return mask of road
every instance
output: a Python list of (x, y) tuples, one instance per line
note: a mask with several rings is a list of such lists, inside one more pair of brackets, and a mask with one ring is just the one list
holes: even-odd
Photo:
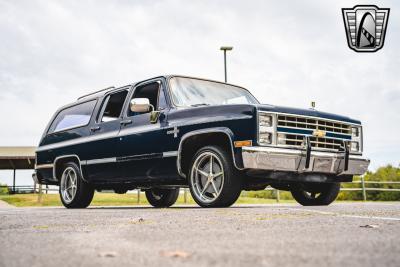
[(183, 266), (379, 266), (400, 266), (400, 204), (378, 203), (340, 203), (325, 207), (303, 207), (296, 205), (256, 205), (236, 206), (224, 209), (203, 209), (196, 207), (176, 207), (168, 209), (156, 209), (148, 207), (104, 207), (81, 210), (69, 210), (62, 208), (0, 208), (0, 266)]

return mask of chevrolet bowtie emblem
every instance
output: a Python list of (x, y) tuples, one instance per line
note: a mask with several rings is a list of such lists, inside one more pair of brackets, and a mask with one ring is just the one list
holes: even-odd
[(313, 136), (316, 137), (324, 137), (326, 136), (326, 132), (322, 130), (314, 130), (313, 132)]

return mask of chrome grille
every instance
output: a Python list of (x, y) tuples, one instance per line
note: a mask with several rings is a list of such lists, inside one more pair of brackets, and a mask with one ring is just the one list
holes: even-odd
[[(319, 148), (336, 150), (340, 150), (341, 147), (343, 147), (343, 141), (341, 140), (328, 138), (314, 137), (310, 137), (311, 146), (314, 148)], [(284, 141), (286, 145), (293, 146), (300, 146), (304, 145), (304, 137), (303, 135), (291, 134), (285, 134), (285, 138), (283, 138)]]
[[(320, 130), (333, 133), (340, 134), (351, 134), (351, 128), (350, 124), (339, 122), (326, 120), (318, 118), (310, 117), (303, 117), (292, 115), (277, 115), (277, 127), (285, 127), (298, 129), (303, 130)], [(332, 150), (339, 151), (343, 146), (343, 139), (332, 138), (326, 137), (318, 137), (310, 136), (311, 147), (314, 148), (326, 150)], [(278, 131), (278, 145), (289, 146), (293, 146), (297, 147), (304, 146), (305, 135), (301, 134), (291, 133), (284, 133)]]
[(307, 117), (301, 117), (290, 115), (278, 115), (278, 126), (295, 128), (302, 129), (321, 130), (336, 133), (347, 134), (351, 134), (351, 128), (349, 124), (339, 122), (335, 122), (317, 118)]

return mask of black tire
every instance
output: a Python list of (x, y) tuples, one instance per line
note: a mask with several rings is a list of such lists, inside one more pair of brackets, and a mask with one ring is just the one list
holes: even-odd
[(152, 188), (152, 189), (147, 190), (145, 191), (146, 197), (149, 203), (154, 207), (159, 208), (163, 208), (172, 206), (176, 201), (178, 199), (179, 193), (179, 188), (169, 189)]
[(340, 191), (340, 183), (300, 183), (291, 186), (291, 193), (294, 199), (300, 204), (304, 206), (322, 206), (331, 204), (337, 197)]
[[(217, 146), (207, 146), (198, 150), (191, 161), (188, 178), (189, 186), (192, 197), (199, 206), (208, 208), (223, 207), (228, 207), (235, 203), (239, 197), (242, 189), (242, 180), (238, 170), (234, 167), (232, 156), (222, 148)], [(214, 173), (216, 175), (212, 182), (210, 181), (210, 176), (205, 176), (206, 169), (210, 168), (210, 173)], [(206, 160), (205, 157), (209, 157), (209, 162), (202, 163), (201, 160)], [(203, 169), (200, 174), (201, 164), (204, 164)]]
[[(81, 174), (80, 169), (75, 162), (67, 162), (64, 166), (61, 178), (60, 180), (59, 193), (61, 201), (66, 208), (85, 208), (89, 206), (93, 198), (94, 194), (94, 188), (89, 184), (83, 180)], [(67, 175), (76, 175), (76, 188), (75, 194), (72, 194), (73, 191), (64, 191), (69, 187), (67, 186), (74, 187), (67, 181), (71, 181), (72, 177)]]

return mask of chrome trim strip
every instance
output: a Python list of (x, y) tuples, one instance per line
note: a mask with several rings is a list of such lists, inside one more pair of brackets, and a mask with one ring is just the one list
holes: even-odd
[(35, 165), (35, 169), (44, 169), (53, 168), (54, 166), (54, 164), (50, 163), (52, 164), (39, 164)]
[(178, 151), (165, 151), (167, 152), (163, 152), (163, 156), (164, 158), (167, 157), (174, 157), (178, 156)]
[[(123, 161), (138, 160), (151, 158), (155, 158), (159, 156), (159, 153), (153, 153), (149, 154), (143, 154), (131, 155), (123, 157), (118, 158), (116, 157), (105, 158), (97, 159), (85, 160), (80, 163), (83, 165), (104, 164), (108, 163), (125, 162)], [(173, 157), (178, 156), (178, 151), (167, 151), (162, 153), (162, 157)]]
[(115, 163), (117, 161), (116, 157), (111, 157), (113, 158), (108, 158), (94, 159), (82, 161), (82, 163), (80, 164), (85, 165), (99, 164), (110, 163)]
[(67, 146), (75, 145), (87, 142), (103, 140), (109, 138), (116, 137), (114, 138), (118, 137), (118, 135), (119, 129), (114, 131), (92, 135), (85, 136), (76, 138), (71, 140), (68, 140), (52, 144), (41, 146), (36, 149), (36, 152), (40, 152), (46, 150), (59, 148)]

